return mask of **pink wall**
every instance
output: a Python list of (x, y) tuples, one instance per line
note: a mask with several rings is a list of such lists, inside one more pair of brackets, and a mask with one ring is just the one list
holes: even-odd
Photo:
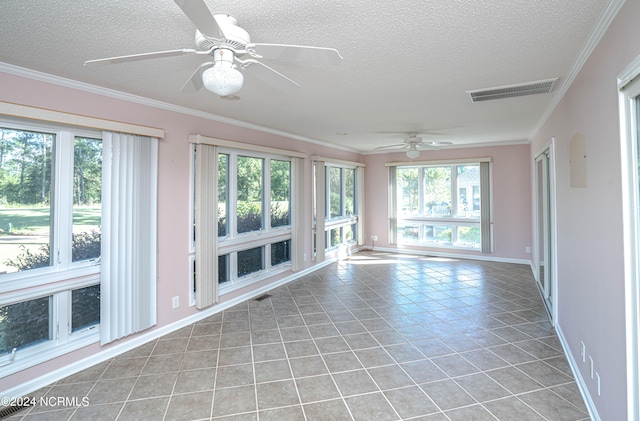
[[(640, 54), (640, 26), (637, 21), (640, 11), (640, 1), (627, 1), (559, 104), (532, 142), (532, 153), (540, 151), (551, 137), (555, 137), (557, 144), (558, 295), (557, 299), (558, 325), (565, 337), (601, 419), (606, 420), (627, 420), (626, 410), (625, 328), (622, 227), (619, 114), (616, 83), (617, 75)], [(569, 165), (569, 143), (578, 132), (586, 138), (587, 150), (587, 188), (570, 188)], [(587, 354), (593, 358), (596, 370), (601, 378), (601, 396), (597, 394), (596, 381), (590, 378), (589, 364), (581, 362), (580, 341), (585, 342)]]
[[(165, 138), (160, 141), (159, 151), (158, 272), (158, 322), (154, 329), (163, 327), (197, 313), (195, 307), (189, 307), (189, 211), (190, 149), (187, 140), (189, 134), (197, 134), (313, 154), (346, 160), (357, 161), (360, 157), (356, 154), (276, 135), (230, 125), (207, 119), (73, 89), (0, 72), (0, 100), (20, 104), (165, 129)], [(0, 379), (0, 391), (13, 387), (105, 349), (95, 344), (80, 350), (44, 363), (38, 366)], [(307, 159), (305, 163), (304, 189), (306, 207), (311, 210), (312, 196), (311, 160)], [(305, 232), (304, 252), (311, 257), (312, 246), (310, 233), (312, 224), (310, 212), (305, 217)], [(176, 309), (172, 309), (171, 300), (173, 296), (179, 296), (181, 305)], [(229, 300), (241, 292), (226, 295), (223, 300)], [(116, 343), (135, 339), (135, 335)], [(314, 263), (309, 260), (305, 263), (309, 268)], [(265, 283), (252, 286), (256, 289)]]
[[(485, 257), (497, 259), (529, 261), (532, 255), (525, 253), (525, 247), (531, 246), (531, 186), (529, 166), (529, 145), (514, 145), (510, 146), (458, 149), (447, 149), (436, 151), (422, 152), (421, 160), (458, 159), (492, 157), (493, 212), (495, 252)], [(366, 171), (365, 181), (366, 192), (365, 196), (366, 222), (366, 244), (371, 245), (370, 235), (378, 235), (377, 247), (396, 247), (389, 245), (388, 230), (388, 170), (384, 163), (391, 162), (411, 162), (404, 153), (365, 155)], [(482, 255), (480, 252), (451, 250), (449, 254)]]

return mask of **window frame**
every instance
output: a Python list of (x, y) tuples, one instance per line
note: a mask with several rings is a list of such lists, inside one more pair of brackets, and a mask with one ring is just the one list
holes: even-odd
[[(228, 281), (217, 283), (215, 295), (220, 296), (293, 269), (296, 264), (296, 257), (290, 248), (290, 259), (275, 265), (271, 265), (271, 245), (288, 240), (293, 248), (296, 231), (296, 217), (301, 210), (296, 208), (300, 206), (297, 190), (301, 187), (295, 178), (300, 176), (298, 167), (293, 160), (305, 157), (306, 155), (288, 151), (206, 137), (199, 135), (190, 135), (193, 174), (196, 173), (196, 150), (199, 144), (216, 146), (217, 158), (222, 154), (228, 155), (227, 192), (227, 217), (234, 220), (227, 223), (227, 235), (215, 238), (217, 252), (215, 258), (227, 255)], [(237, 159), (240, 156), (264, 159), (262, 175), (262, 229), (240, 233), (237, 232)], [(289, 161), (289, 218), (287, 225), (271, 227), (271, 161)], [(262, 247), (263, 269), (238, 277), (238, 252), (252, 249), (258, 247)], [(191, 278), (189, 295), (193, 305), (198, 305), (195, 270), (193, 269), (196, 257), (192, 255), (190, 259), (190, 273)], [(195, 254), (195, 238), (197, 231), (194, 212), (189, 212), (192, 230), (190, 245), (194, 245), (193, 249)], [(197, 192), (198, 186), (193, 176), (193, 192)], [(216, 174), (215, 183), (219, 182)]]
[[(401, 162), (387, 163), (386, 166), (390, 167), (390, 200), (389, 235), (390, 243), (405, 246), (431, 247), (436, 248), (475, 251), (482, 251), (483, 247), (482, 236), (480, 241), (476, 246), (464, 244), (458, 244), (458, 237), (459, 229), (464, 227), (477, 228), (482, 235), (483, 216), (481, 211), (473, 211), (473, 189), (466, 188), (467, 205), (472, 200), (470, 217), (457, 215), (459, 206), (460, 189), (458, 179), (460, 175), (457, 170), (458, 167), (469, 166), (477, 166), (480, 174), (482, 164), (486, 162), (491, 163), (491, 158), (480, 158), (478, 159), (467, 159), (417, 162)], [(449, 215), (438, 216), (424, 214), (425, 206), (425, 168), (448, 167), (450, 172), (451, 211)], [(418, 191), (418, 214), (402, 215), (399, 209), (402, 205), (399, 196), (398, 176), (397, 171), (403, 169), (417, 169)], [(449, 241), (430, 240), (425, 238), (428, 227), (435, 227), (444, 226), (451, 230), (451, 236)], [(398, 229), (405, 224), (417, 225), (417, 239), (402, 239)], [(484, 195), (482, 191), (482, 175), (478, 183), (480, 196), (483, 200), (487, 197), (490, 203), (490, 195)], [(487, 187), (491, 192), (490, 179)], [(491, 171), (490, 164), (488, 171)], [(490, 216), (485, 219), (490, 220)]]
[[(357, 202), (358, 193), (357, 178), (357, 166), (348, 164), (331, 162), (325, 162), (325, 221), (324, 225), (325, 245), (325, 252), (335, 250), (343, 246), (352, 246), (357, 244), (358, 232), (357, 234), (359, 205)], [(339, 193), (340, 201), (340, 214), (331, 218), (331, 169), (340, 169), (340, 189)], [(353, 214), (347, 215), (347, 182), (346, 171), (353, 171)], [(340, 230), (340, 240), (337, 244), (332, 246), (330, 241), (331, 233), (335, 228)], [(345, 227), (356, 225), (356, 229), (352, 239), (345, 239)]]
[(13, 130), (47, 133), (54, 135), (53, 156), (53, 176), (51, 182), (52, 195), (51, 200), (51, 238), (50, 249), (53, 255), (57, 256), (52, 265), (44, 267), (15, 272), (0, 274), (0, 293), (10, 292), (22, 288), (36, 287), (45, 283), (59, 282), (72, 278), (97, 274), (100, 270), (99, 263), (99, 258), (73, 262), (71, 254), (71, 234), (73, 226), (73, 153), (74, 141), (76, 137), (84, 137), (102, 140), (102, 133), (94, 130), (53, 124), (42, 124), (0, 117), (0, 126)]
[(9, 375), (99, 341), (100, 335), (100, 322), (72, 332), (72, 291), (100, 283), (100, 257), (74, 262), (72, 255), (73, 204), (74, 141), (77, 137), (102, 140), (102, 131), (56, 123), (43, 122), (5, 116), (0, 118), (0, 127), (10, 130), (51, 134), (54, 138), (52, 146), (51, 213), (50, 249), (53, 260), (50, 266), (0, 274), (0, 306), (10, 305), (51, 295), (49, 320), (51, 336), (47, 341), (19, 348), (14, 359), (11, 352), (0, 355), (0, 364), (3, 368), (4, 375)]

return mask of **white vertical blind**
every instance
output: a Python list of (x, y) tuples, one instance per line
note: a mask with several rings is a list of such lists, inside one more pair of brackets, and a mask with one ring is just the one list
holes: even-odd
[(103, 132), (103, 165), (101, 263), (101, 343), (105, 344), (155, 325), (157, 309), (156, 293), (157, 195), (157, 175), (158, 139), (122, 133)]
[(197, 144), (196, 149), (196, 180), (195, 207), (196, 239), (196, 308), (201, 309), (209, 306), (218, 301), (218, 264), (217, 260), (218, 250), (218, 215), (217, 210), (218, 200), (218, 153), (216, 145)]
[(493, 249), (492, 233), (493, 235), (492, 224), (491, 197), (491, 185), (490, 162), (480, 162), (480, 174), (481, 208), (480, 224), (481, 236), (481, 249), (482, 253), (491, 253)]
[(357, 244), (362, 246), (365, 242), (365, 173), (364, 175), (365, 168), (362, 166), (356, 168), (356, 204), (357, 208), (355, 210), (358, 216), (357, 235)]
[(397, 244), (397, 193), (396, 170), (396, 166), (389, 166), (389, 181), (388, 185), (389, 191), (389, 233), (388, 231), (389, 239), (389, 244)]
[(292, 216), (291, 224), (292, 228), (291, 247), (292, 257), (292, 271), (298, 271), (303, 267), (304, 263), (304, 224), (303, 224), (305, 212), (304, 202), (304, 159), (294, 157), (292, 160), (291, 184)]
[(325, 195), (326, 183), (325, 173), (326, 169), (324, 161), (315, 161), (315, 175), (316, 209), (315, 224), (316, 238), (315, 242), (316, 252), (316, 261), (320, 262), (324, 261), (325, 257), (326, 240), (325, 229), (326, 205)]

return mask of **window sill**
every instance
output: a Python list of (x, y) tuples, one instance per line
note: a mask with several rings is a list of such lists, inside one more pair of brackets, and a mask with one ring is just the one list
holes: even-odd
[(0, 376), (2, 378), (37, 365), (47, 361), (61, 356), (98, 342), (100, 337), (100, 327), (77, 333), (78, 337), (62, 345), (55, 345), (56, 340), (51, 340), (44, 343), (25, 348), (16, 352), (13, 362), (9, 363), (10, 353), (0, 359), (0, 366), (7, 364), (2, 367), (2, 373)]

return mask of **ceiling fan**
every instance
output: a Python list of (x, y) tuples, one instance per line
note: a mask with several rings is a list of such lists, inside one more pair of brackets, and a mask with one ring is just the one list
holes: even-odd
[(322, 64), (339, 64), (343, 58), (337, 50), (332, 48), (279, 44), (252, 43), (249, 33), (239, 26), (236, 19), (226, 14), (217, 14), (213, 15), (203, 0), (174, 0), (177, 5), (196, 27), (195, 38), (195, 49), (179, 49), (89, 60), (84, 65), (103, 64), (113, 64), (134, 61), (192, 54), (208, 56), (209, 60), (201, 64), (182, 87), (181, 92), (190, 89), (200, 90), (203, 86), (208, 90), (221, 96), (233, 98), (243, 85), (244, 77), (239, 68), (250, 76), (260, 79), (279, 89), (287, 90), (301, 85), (258, 60), (265, 59), (302, 60)]
[(407, 149), (406, 153), (407, 157), (414, 159), (419, 157), (422, 150), (438, 150), (441, 146), (453, 144), (452, 142), (444, 141), (437, 142), (433, 141), (424, 142), (421, 136), (420, 138), (417, 133), (413, 132), (408, 133), (408, 137), (404, 138), (403, 143), (379, 147), (375, 149), (386, 149), (390, 148), (401, 149)]

